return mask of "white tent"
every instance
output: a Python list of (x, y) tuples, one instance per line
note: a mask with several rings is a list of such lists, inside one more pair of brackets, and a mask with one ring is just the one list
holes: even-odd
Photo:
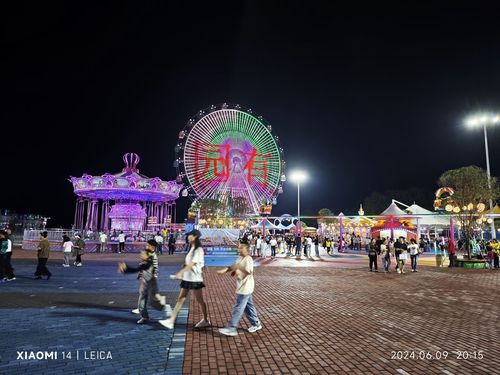
[(407, 214), (410, 214), (416, 218), (418, 218), (419, 225), (438, 226), (449, 226), (450, 222), (449, 218), (440, 217), (435, 213), (424, 208), (414, 203), (413, 205), (409, 206), (406, 210)]
[(383, 216), (393, 216), (397, 217), (400, 216), (404, 216), (408, 214), (402, 210), (397, 206), (395, 202), (392, 202), (388, 207), (387, 209), (383, 211), (380, 215)]

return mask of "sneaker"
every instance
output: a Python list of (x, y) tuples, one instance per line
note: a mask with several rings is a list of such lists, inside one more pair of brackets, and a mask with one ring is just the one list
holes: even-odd
[(221, 328), (219, 329), (219, 333), (221, 333), (223, 335), (229, 336), (233, 336), (233, 337), (238, 335), (236, 328), (232, 328), (224, 327), (226, 328)]
[(82, 263), (79, 263), (75, 266), (80, 267), (82, 266)]
[(145, 324), (149, 322), (149, 319), (143, 318), (142, 318), (138, 320), (137, 323), (138, 324)]
[(402, 272), (398, 269), (397, 272), (399, 274)]
[(68, 264), (63, 264), (63, 267), (70, 267), (70, 265)]
[(172, 309), (170, 305), (169, 304), (165, 304), (164, 311), (167, 318), (171, 316), (172, 314)]
[(8, 278), (7, 281), (12, 281), (16, 280), (16, 277), (11, 277), (13, 278)]
[(195, 325), (195, 328), (202, 329), (202, 328), (206, 328), (211, 326), (211, 322), (203, 319)]
[(140, 312), (138, 308), (135, 309), (130, 311), (134, 314), (139, 314)]
[(401, 272), (402, 274), (406, 273), (406, 272), (402, 270)]
[(258, 325), (249, 327), (248, 330), (248, 332), (253, 333), (257, 331), (262, 329), (262, 325), (259, 323)]
[(76, 267), (77, 263), (76, 262), (73, 263)]
[(163, 326), (168, 329), (173, 329), (174, 327), (174, 322), (170, 319), (165, 319), (163, 320), (159, 320), (158, 322)]

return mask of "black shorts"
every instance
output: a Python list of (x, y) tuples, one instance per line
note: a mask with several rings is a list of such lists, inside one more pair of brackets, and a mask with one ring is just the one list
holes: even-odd
[(201, 289), (205, 287), (204, 283), (202, 282), (195, 282), (181, 280), (180, 287), (184, 289), (193, 290)]

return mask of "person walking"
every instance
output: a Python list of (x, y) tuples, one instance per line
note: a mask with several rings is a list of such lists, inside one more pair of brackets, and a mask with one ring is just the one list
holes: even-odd
[(405, 241), (405, 238), (401, 236), (394, 246), (395, 246), (396, 259), (397, 263), (397, 273), (403, 274), (404, 273), (404, 268), (405, 262), (407, 259), (407, 245)]
[(238, 336), (237, 330), (238, 324), (243, 314), (245, 314), (251, 325), (248, 329), (248, 332), (253, 333), (261, 329), (263, 329), (258, 316), (257, 311), (253, 303), (253, 299), (252, 295), (254, 290), (255, 284), (253, 272), (254, 268), (254, 263), (252, 258), (249, 254), (248, 244), (240, 244), (239, 249), (239, 257), (233, 265), (217, 271), (220, 274), (231, 272), (236, 275), (237, 279), (236, 296), (236, 302), (233, 308), (232, 314), (227, 326), (219, 329), (220, 333), (227, 336)]
[(374, 267), (375, 272), (378, 272), (377, 257), (377, 243), (375, 239), (372, 239), (369, 249), (368, 253), (369, 259), (369, 264), (370, 272), (372, 272)]
[(203, 289), (205, 285), (203, 281), (204, 253), (200, 240), (201, 232), (197, 230), (193, 230), (187, 234), (187, 238), (189, 250), (186, 256), (183, 268), (175, 275), (176, 279), (182, 280), (180, 285), (181, 289), (173, 313), (169, 319), (160, 320), (160, 324), (169, 329), (173, 329), (177, 315), (182, 307), (186, 298), (191, 290), (192, 290), (203, 314), (203, 319), (195, 325), (195, 328), (206, 328), (211, 326), (208, 314), (207, 306), (203, 298)]
[(108, 238), (107, 234), (103, 232), (100, 232), (99, 236), (100, 244), (100, 253), (104, 253), (106, 249), (107, 240)]
[(159, 311), (162, 311), (165, 315), (165, 319), (169, 317), (171, 313), (171, 307), (166, 302), (166, 297), (160, 295), (158, 287), (158, 259), (156, 253), (158, 245), (155, 240), (147, 241), (145, 250), (140, 254), (140, 262), (138, 267), (132, 267), (123, 262), (118, 264), (118, 271), (122, 273), (133, 273), (140, 272), (138, 277), (141, 283), (138, 305), (138, 313), (142, 316), (137, 322), (137, 324), (145, 324), (149, 322), (149, 314), (147, 308), (148, 302), (154, 308)]
[(275, 237), (273, 237), (275, 236), (271, 237), (270, 241), (271, 255), (272, 258), (275, 258), (276, 254), (277, 241)]
[(13, 273), (13, 271), (9, 261), (7, 257), (7, 251), (9, 247), (9, 243), (10, 239), (9, 239), (5, 230), (1, 230), (0, 233), (0, 282), (11, 281), (16, 279)]
[(388, 246), (387, 239), (384, 238), (383, 241), (380, 246), (380, 252), (382, 263), (384, 268), (384, 272), (390, 272), (390, 269), (389, 269), (391, 261), (390, 259), (391, 255), (390, 251)]
[(62, 266), (65, 267), (70, 267), (70, 257), (73, 250), (73, 244), (70, 238), (66, 235), (64, 235), (63, 238), (63, 246), (62, 244), (63, 252), (63, 262)]
[(47, 280), (51, 279), (52, 274), (48, 269), (46, 265), (49, 257), (50, 249), (50, 244), (47, 238), (48, 234), (47, 230), (40, 233), (40, 241), (37, 249), (38, 263), (37, 268), (35, 274), (36, 279), (42, 279), (42, 276), (47, 276)]
[(411, 261), (411, 268), (412, 272), (418, 272), (417, 269), (417, 261), (419, 253), (419, 246), (416, 242), (416, 240), (412, 238), (408, 247), (409, 252)]
[(173, 233), (171, 233), (168, 240), (168, 245), (169, 255), (173, 255), (175, 251), (176, 241)]
[(1, 230), (0, 235), (1, 242), (0, 244), (1, 248), (0, 253), (1, 253), (0, 258), (1, 256), (0, 264), (2, 279), (6, 281), (12, 281), (16, 280), (11, 263), (12, 247), (12, 241), (9, 237), (9, 233), (5, 230)]
[(125, 244), (126, 238), (125, 233), (124, 235), (123, 231), (120, 231), (120, 233), (118, 236), (118, 240), (119, 244), (118, 253), (124, 252), (125, 248)]
[(260, 235), (258, 235), (256, 242), (256, 248), (257, 256), (260, 257), (261, 257), (261, 250), (263, 241)]
[(73, 248), (73, 253), (76, 258), (74, 264), (75, 266), (80, 267), (82, 266), (81, 257), (84, 253), (84, 250), (86, 246), (86, 244), (79, 234), (75, 234), (75, 242)]
[(157, 252), (161, 255), (162, 255), (163, 247), (163, 238), (160, 233), (160, 231), (158, 231), (154, 238), (157, 244)]
[(316, 238), (315, 236), (313, 243), (314, 241), (315, 254), (317, 258), (320, 258), (319, 249), (319, 240), (317, 235)]

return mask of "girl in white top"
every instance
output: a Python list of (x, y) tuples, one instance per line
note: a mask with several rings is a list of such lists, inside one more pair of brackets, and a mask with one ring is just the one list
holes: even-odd
[(63, 237), (63, 252), (64, 260), (63, 267), (70, 267), (69, 263), (70, 259), (70, 255), (72, 251), (73, 245), (73, 244), (69, 237), (65, 235)]
[(198, 230), (194, 230), (187, 234), (190, 251), (186, 255), (184, 267), (175, 275), (176, 279), (182, 280), (180, 285), (181, 289), (176, 305), (170, 318), (158, 322), (167, 328), (173, 329), (176, 318), (190, 290), (193, 290), (194, 295), (202, 310), (203, 319), (195, 325), (195, 328), (205, 328), (211, 326), (209, 318), (206, 304), (203, 298), (202, 290), (205, 286), (203, 282), (204, 252), (201, 246), (200, 238), (201, 234)]

